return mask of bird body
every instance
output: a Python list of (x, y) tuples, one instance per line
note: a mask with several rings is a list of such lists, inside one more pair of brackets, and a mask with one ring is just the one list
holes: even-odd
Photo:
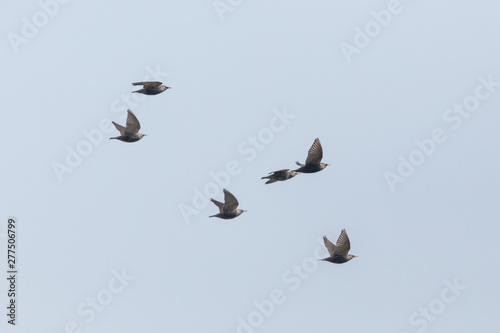
[(321, 163), (323, 157), (323, 153), (321, 144), (319, 138), (316, 138), (308, 152), (308, 155), (305, 164), (297, 162), (295, 163), (301, 167), (293, 171), (303, 173), (312, 173), (319, 172), (331, 164)]
[(139, 134), (135, 136), (133, 136), (123, 135), (115, 137), (110, 138), (110, 140), (112, 139), (116, 139), (124, 142), (131, 143), (139, 141), (144, 135), (145, 134)]
[(109, 138), (112, 139), (116, 139), (125, 142), (129, 142), (129, 143), (138, 141), (143, 138), (146, 134), (137, 133), (140, 129), (140, 124), (137, 118), (131, 110), (127, 110), (128, 114), (126, 124), (126, 128), (112, 121), (113, 124), (120, 133), (120, 136)]
[(319, 260), (331, 262), (333, 263), (342, 264), (358, 256), (354, 255), (348, 254), (350, 247), (350, 242), (347, 233), (343, 228), (335, 246), (326, 236), (323, 236), (324, 242), (327, 249), (330, 255), (330, 257)]
[(282, 170), (275, 171), (269, 173), (269, 176), (262, 177), (261, 179), (270, 179), (264, 184), (270, 184), (279, 181), (284, 181), (292, 178), (296, 176), (298, 173), (294, 171), (290, 171), (290, 169), (284, 169)]
[(131, 84), (135, 86), (142, 85), (143, 87), (144, 88), (136, 91), (133, 91), (133, 93), (141, 93), (147, 95), (156, 95), (161, 93), (168, 89), (172, 89), (162, 84), (162, 82), (152, 81), (151, 82), (147, 81), (145, 82), (139, 82), (133, 83)]
[(330, 165), (330, 164), (323, 163), (317, 164), (308, 165), (299, 163), (300, 162), (295, 162), (301, 167), (293, 171), (300, 173), (315, 173), (320, 171)]
[(224, 219), (231, 219), (236, 217), (240, 215), (244, 212), (246, 212), (246, 210), (237, 209), (239, 204), (236, 198), (230, 192), (223, 188), (223, 191), (225, 196), (224, 203), (218, 201), (212, 198), (211, 197), (211, 201), (218, 207), (220, 212), (217, 214), (208, 217), (216, 217)]
[(232, 219), (242, 214), (246, 210), (237, 209), (233, 211), (224, 211), (214, 215), (208, 217), (217, 217), (223, 219)]
[(320, 260), (325, 261), (327, 261), (332, 263), (341, 264), (346, 262), (352, 259), (352, 258), (347, 259), (346, 257), (337, 255), (336, 256), (325, 258)]

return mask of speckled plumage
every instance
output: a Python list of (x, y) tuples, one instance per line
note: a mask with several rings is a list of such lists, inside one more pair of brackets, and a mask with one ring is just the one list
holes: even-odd
[(269, 173), (269, 176), (262, 177), (261, 179), (270, 179), (264, 184), (270, 184), (279, 181), (284, 181), (292, 178), (299, 174), (300, 173), (298, 173), (294, 171), (290, 171), (290, 169), (285, 169), (276, 171)]
[(131, 84), (135, 86), (142, 85), (143, 87), (144, 88), (136, 91), (133, 91), (133, 93), (141, 93), (147, 95), (156, 95), (161, 93), (167, 90), (167, 89), (171, 89), (171, 87), (168, 87), (162, 84), (162, 82), (152, 81), (151, 82), (147, 81), (148, 82), (139, 82), (133, 83)]

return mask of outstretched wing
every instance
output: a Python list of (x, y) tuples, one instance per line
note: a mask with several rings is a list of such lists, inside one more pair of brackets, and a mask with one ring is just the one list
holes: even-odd
[(216, 200), (212, 198), (211, 197), (211, 201), (219, 208), (221, 214), (223, 212), (223, 208), (224, 204), (223, 203)]
[(330, 255), (331, 256), (333, 257), (335, 253), (335, 246), (331, 241), (330, 242), (326, 236), (323, 236), (324, 242), (327, 249)]
[(336, 254), (339, 255), (343, 256), (347, 255), (350, 249), (350, 242), (347, 234), (345, 230), (346, 229), (343, 229), (337, 241), (337, 243), (335, 247), (336, 251)]
[(125, 131), (126, 134), (133, 135), (137, 134), (141, 127), (139, 122), (137, 118), (131, 110), (127, 110), (128, 114), (127, 119)]
[(159, 87), (162, 83), (163, 82), (153, 81), (146, 81), (144, 82), (140, 82), (132, 83), (132, 85), (137, 86), (137, 85), (141, 85), (145, 88), (149, 86), (152, 87)]
[(276, 171), (275, 171), (268, 173), (270, 174), (274, 174), (285, 173), (289, 171), (291, 169), (284, 169)]
[(114, 122), (112, 122), (113, 124), (123, 137), (124, 134), (125, 136), (125, 127), (122, 126)]
[(323, 155), (322, 147), (319, 138), (316, 138), (313, 144), (309, 150), (308, 155), (306, 161), (306, 165), (313, 164), (318, 164), (321, 162)]
[(236, 209), (237, 208), (239, 204), (235, 196), (225, 189), (224, 190), (225, 198), (224, 207), (223, 207), (225, 211), (232, 211)]

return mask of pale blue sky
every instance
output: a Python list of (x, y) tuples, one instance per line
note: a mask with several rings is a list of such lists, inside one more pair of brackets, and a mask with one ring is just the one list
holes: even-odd
[[(492, 332), (500, 330), (498, 315), (499, 194), (500, 48), (500, 4), (492, 1), (315, 1), (218, 1), (192, 1), (109, 1), (98, 5), (74, 0), (54, 8), (54, 2), (43, 0), (1, 4), (3, 113), (0, 170), (2, 174), (0, 252), (6, 253), (4, 235), (8, 217), (15, 216), (18, 224), (19, 266), (17, 328), (7, 324), (3, 307), (1, 332), (289, 332)], [(329, 167), (320, 173), (300, 175), (286, 182), (267, 185), (260, 178), (271, 171), (295, 167), (294, 161), (304, 161), (314, 138), (320, 137)], [(248, 212), (233, 220), (208, 219), (218, 208), (194, 196), (214, 188), (217, 201), (224, 197), (210, 174), (217, 174)], [(343, 227), (348, 231), (355, 259), (341, 266), (315, 260), (326, 255), (321, 236), (336, 240)], [(135, 112), (147, 136), (132, 145), (107, 138), (118, 135), (108, 121), (124, 124), (127, 107)], [(173, 88), (162, 94), (142, 98), (131, 94), (133, 82), (155, 77)], [(7, 282), (0, 283), (0, 304), (7, 304)], [(403, 160), (419, 164), (404, 173)], [(427, 144), (427, 156), (415, 141)], [(439, 142), (429, 143), (437, 128)], [(87, 156), (67, 157), (74, 150)]]

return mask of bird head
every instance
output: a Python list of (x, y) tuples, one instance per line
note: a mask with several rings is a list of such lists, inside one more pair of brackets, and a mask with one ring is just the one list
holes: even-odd
[(322, 169), (326, 168), (326, 167), (331, 165), (332, 164), (322, 163), (321, 164)]
[(143, 134), (139, 133), (137, 135), (139, 138), (139, 140), (143, 138), (145, 136), (147, 136), (147, 134)]
[(247, 212), (247, 210), (243, 210), (239, 209), (237, 210), (238, 216), (245, 212)]
[(160, 88), (163, 92), (164, 91), (168, 89), (170, 89), (172, 88), (164, 85), (161, 85)]
[(359, 256), (348, 254), (349, 261), (350, 260)]

